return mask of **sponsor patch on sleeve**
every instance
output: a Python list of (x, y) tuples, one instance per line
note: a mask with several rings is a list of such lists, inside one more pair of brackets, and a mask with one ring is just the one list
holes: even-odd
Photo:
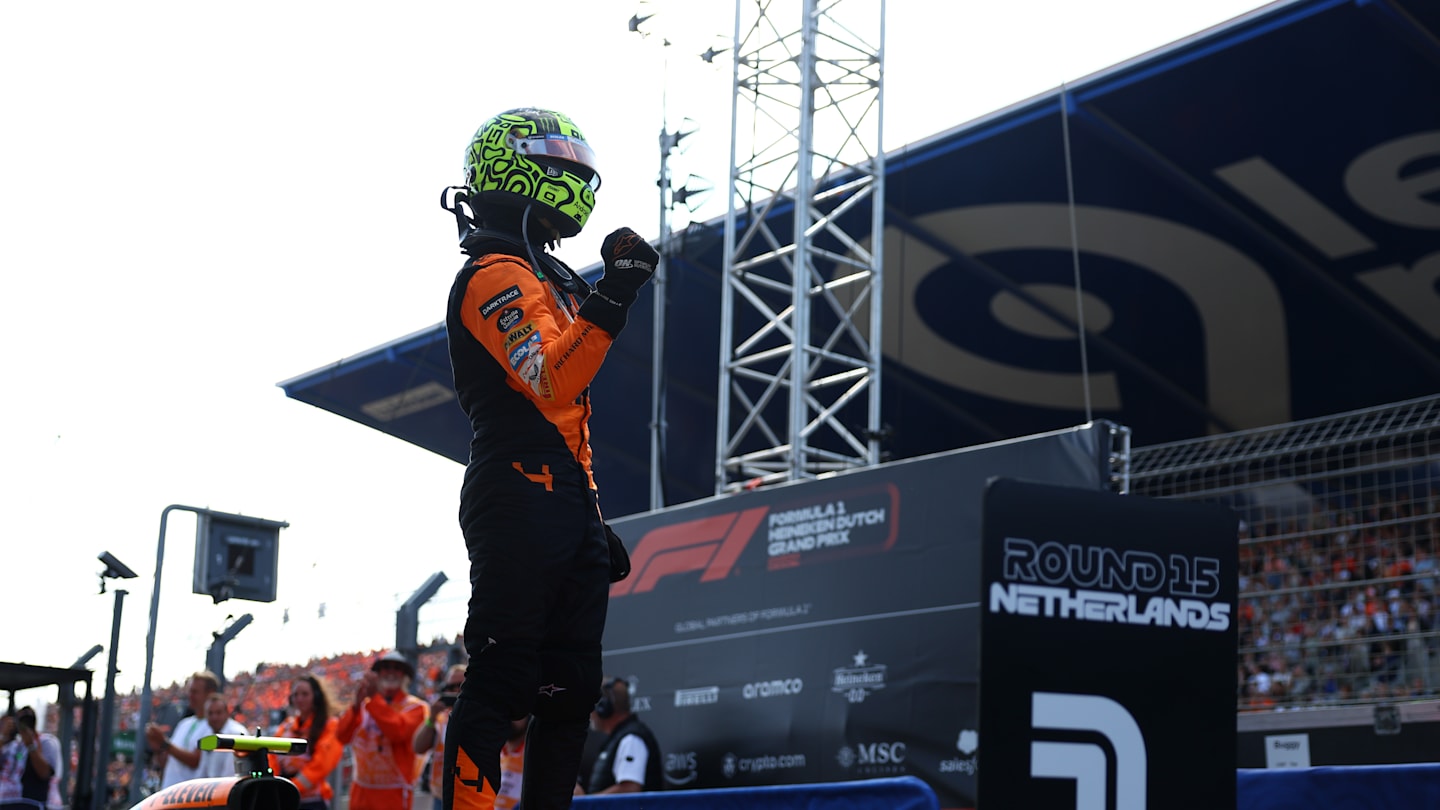
[(522, 366), (517, 370), (520, 376), (538, 396), (547, 401), (554, 399), (554, 393), (543, 353), (537, 351), (522, 361)]
[(541, 346), (540, 334), (532, 334), (529, 338), (512, 347), (507, 349), (509, 363), (512, 369), (519, 372), (529, 358), (539, 354)]
[(504, 349), (507, 353), (514, 347), (521, 342), (532, 336), (538, 337), (533, 321), (528, 321), (506, 334), (504, 341)]
[(554, 394), (544, 354), (541, 350), (541, 339), (539, 334), (534, 334), (508, 350), (508, 362), (523, 383), (530, 387), (538, 396), (546, 400), (553, 399)]
[(515, 326), (523, 315), (523, 310), (517, 307), (512, 307), (502, 310), (497, 320), (497, 329), (502, 332), (506, 332)]
[(487, 319), (498, 310), (508, 304), (519, 300), (522, 294), (518, 286), (513, 285), (487, 301), (480, 306), (479, 310), (483, 319)]

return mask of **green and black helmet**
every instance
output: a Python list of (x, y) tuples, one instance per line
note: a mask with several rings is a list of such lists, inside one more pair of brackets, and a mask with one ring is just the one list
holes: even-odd
[(472, 204), (483, 206), (533, 207), (533, 214), (548, 221), (562, 237), (573, 237), (582, 230), (594, 207), (600, 180), (593, 153), (575, 123), (563, 113), (532, 108), (521, 108), (501, 113), (482, 124), (471, 140), (465, 157), (465, 177)]

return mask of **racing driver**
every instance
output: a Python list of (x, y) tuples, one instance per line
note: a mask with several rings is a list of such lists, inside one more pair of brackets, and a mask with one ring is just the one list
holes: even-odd
[(448, 189), (442, 202), (456, 217), (466, 261), (450, 290), (446, 327), (456, 395), (474, 428), (461, 491), (459, 518), (469, 557), (472, 589), (463, 637), (470, 662), (446, 732), (444, 809), (490, 808), (500, 780), (500, 754), (513, 721), (531, 714), (520, 803), (527, 810), (569, 807), (602, 674), (601, 647), (610, 581), (629, 570), (623, 547), (603, 523), (591, 470), (589, 385), (626, 322), (628, 310), (656, 268), (658, 252), (627, 227), (607, 235), (601, 249), (604, 273), (594, 288), (549, 252), (559, 239), (578, 235), (592, 212), (600, 182), (593, 153), (573, 120), (558, 112), (527, 108), (503, 112), (481, 124), (465, 153), (465, 186)]

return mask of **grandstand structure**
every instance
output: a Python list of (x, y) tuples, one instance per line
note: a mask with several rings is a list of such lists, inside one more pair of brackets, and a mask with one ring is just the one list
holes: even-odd
[[(1439, 8), (1418, 0), (1281, 0), (1243, 17), (997, 112), (885, 152), (884, 230), (857, 243), (884, 242), (880, 461), (897, 460), (1106, 420), (1132, 428), (1136, 447), (1272, 426), (1427, 396), (1440, 390), (1440, 297), (1434, 289), (1434, 255), (1440, 251), (1431, 166), (1440, 144)], [(719, 220), (695, 224), (670, 240), (664, 328), (652, 324), (653, 287), (644, 290), (593, 388), (592, 444), (609, 516), (651, 510), (651, 426), (645, 409), (610, 407), (648, 390), (657, 367), (652, 339), (663, 334), (665, 450), (660, 469), (665, 507), (715, 495), (725, 230)], [(453, 400), (443, 324), (437, 323), (280, 383), (287, 395), (464, 464), (470, 425)], [(836, 239), (821, 239), (820, 273), (834, 277), (849, 250)], [(836, 224), (850, 234), (866, 234), (872, 213), (863, 203), (843, 212)], [(835, 171), (819, 193), (840, 189), (857, 177)], [(782, 234), (787, 211), (777, 211), (770, 231)], [(736, 335), (759, 328), (753, 318), (738, 325)], [(1082, 374), (1081, 334), (1089, 361)]]
[[(1440, 292), (1436, 285), (1440, 240), (1435, 166), (1440, 145), (1440, 6), (1421, 0), (1281, 0), (1214, 29), (884, 155), (883, 229), (865, 204), (835, 214), (836, 227), (866, 238), (815, 242), (819, 275), (838, 280), (845, 262), (870, 250), (884, 257), (881, 430), (854, 423), (855, 434), (881, 440), (880, 461), (907, 459), (1106, 420), (1123, 426), (1134, 447), (1117, 456), (1116, 488), (1137, 495), (1223, 502), (1243, 514), (1236, 707), (1242, 711), (1433, 698), (1440, 668), (1434, 547), (1440, 515)], [(643, 409), (606, 409), (663, 376), (667, 435), (660, 476), (667, 507), (713, 497), (726, 452), (715, 441), (726, 327), (719, 303), (734, 250), (722, 221), (692, 225), (667, 255), (665, 324), (646, 322), (652, 301), (642, 297), (593, 388), (596, 463), (610, 517), (640, 514), (651, 508), (650, 428)], [(468, 454), (469, 426), (453, 399), (442, 323), (280, 383), (288, 395), (462, 463)], [(862, 176), (838, 172), (815, 191), (841, 194)], [(766, 213), (769, 231), (782, 233), (790, 211)], [(653, 353), (654, 336), (686, 334)]]
[[(795, 198), (756, 199), (743, 159), (736, 164), (743, 229), (721, 220), (698, 225), (671, 239), (665, 328), (647, 323), (642, 300), (594, 387), (596, 465), (605, 482), (606, 514), (619, 517), (652, 509), (651, 474), (661, 479), (665, 506), (711, 496), (736, 439), (715, 426), (772, 424), (769, 459), (790, 444), (783, 415), (760, 417), (762, 392), (731, 401), (740, 367), (729, 339), (785, 326), (716, 305), (727, 291), (744, 301), (758, 297), (735, 281), (756, 257), (786, 258), (775, 242), (802, 231), (817, 274), (837, 279), (872, 246), (883, 267), (883, 360), (861, 376), (883, 379), (881, 460), (903, 459), (1105, 419), (1126, 427), (1135, 454), (1117, 465), (1118, 486), (1141, 495), (1223, 500), (1244, 511), (1241, 664), (1250, 671), (1238, 695), (1241, 708), (1374, 699), (1436, 688), (1434, 603), (1413, 595), (1428, 593), (1436, 505), (1424, 473), (1436, 458), (1429, 396), (1440, 390), (1440, 299), (1434, 269), (1440, 249), (1433, 164), (1440, 150), (1440, 8), (1417, 0), (1281, 0), (1239, 19), (997, 113), (877, 157), (860, 172), (820, 171), (814, 197), (849, 202), (848, 189), (872, 186), (885, 208), (882, 228), (864, 203), (822, 216), (825, 228), (793, 229)], [(469, 426), (451, 397), (443, 325), (437, 325), (280, 384), (287, 394), (463, 463), (468, 452)], [(662, 376), (667, 431), (658, 472), (647, 453), (652, 425), (603, 404), (628, 398)], [(759, 62), (737, 69), (737, 100), (758, 105), (767, 75)], [(871, 412), (850, 420), (868, 448), (853, 461), (870, 463)], [(658, 365), (649, 342), (683, 324), (686, 341), (669, 340)], [(804, 142), (776, 162), (814, 161), (814, 142)], [(869, 335), (872, 328), (857, 321), (846, 333)], [(765, 249), (736, 250), (747, 238)]]
[[(806, 0), (737, 5), (731, 173), (721, 268), (721, 349), (717, 403), (715, 493), (733, 492), (748, 486), (814, 478), (827, 472), (873, 466), (881, 460), (881, 345), (885, 164), (882, 144), (884, 0), (849, 0), (823, 3)], [(869, 218), (845, 217), (845, 213), (867, 207)]]
[[(794, 227), (794, 207), (746, 196), (753, 234), (803, 233), (820, 289), (860, 275), (869, 293), (827, 300), (847, 316), (884, 301), (868, 322), (845, 324), (858, 337), (848, 362), (863, 370), (865, 418), (832, 424), (864, 447), (826, 470), (908, 459), (1107, 420), (1121, 426), (1125, 446), (1112, 452), (1114, 488), (1133, 495), (1224, 503), (1242, 515), (1236, 707), (1244, 716), (1295, 708), (1385, 705), (1434, 698), (1440, 686), (1440, 582), (1435, 555), (1440, 523), (1440, 220), (1436, 216), (1440, 132), (1440, 6), (1428, 0), (1280, 0), (1251, 14), (1003, 110), (856, 163), (858, 170), (823, 173), (815, 188), (829, 235)], [(721, 220), (673, 235), (663, 309), (644, 291), (594, 390), (596, 463), (612, 518), (652, 509), (649, 408), (611, 408), (663, 377), (667, 434), (659, 471), (665, 508), (705, 499), (734, 486), (722, 426), (728, 314), (719, 305), (735, 268), (753, 260)], [(442, 323), (280, 383), (287, 395), (463, 464), (470, 428), (454, 403)], [(357, 652), (334, 659), (262, 667), (231, 679), (239, 712), (250, 725), (273, 726), (293, 675), (318, 669), (337, 684), (341, 701), (375, 653)], [(777, 434), (747, 476), (790, 476), (794, 445)], [(784, 323), (742, 318), (733, 334), (749, 335)], [(422, 673), (454, 650), (443, 646), (421, 654)], [(161, 704), (184, 702), (174, 685), (155, 693)], [(654, 352), (657, 335), (683, 332), (687, 337)], [(117, 716), (132, 718), (139, 697), (131, 695)]]

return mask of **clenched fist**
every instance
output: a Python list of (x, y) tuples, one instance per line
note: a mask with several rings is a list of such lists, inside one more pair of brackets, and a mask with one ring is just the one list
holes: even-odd
[(580, 314), (610, 334), (612, 338), (618, 335), (626, 323), (629, 308), (637, 298), (639, 289), (647, 283), (654, 273), (660, 257), (656, 250), (630, 228), (622, 227), (609, 234), (602, 243), (601, 251), (604, 273), (594, 292), (582, 305)]
[(609, 234), (602, 243), (601, 253), (604, 269), (604, 281), (613, 281), (632, 291), (632, 295), (650, 279), (659, 260), (658, 252), (630, 228), (622, 227)]

